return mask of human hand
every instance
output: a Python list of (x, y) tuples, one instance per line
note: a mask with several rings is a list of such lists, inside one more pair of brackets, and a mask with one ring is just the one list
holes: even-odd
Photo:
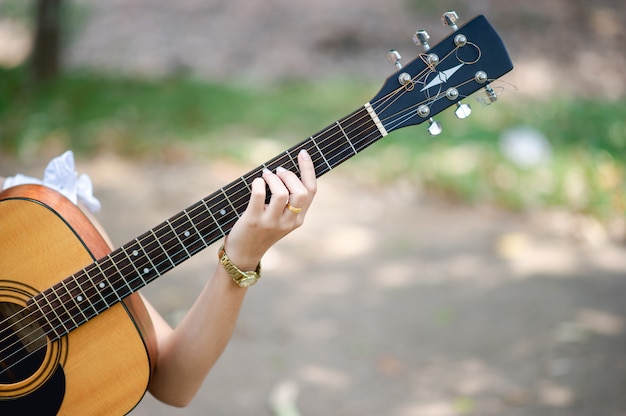
[[(243, 270), (254, 270), (264, 253), (275, 243), (295, 229), (302, 225), (317, 189), (316, 173), (309, 154), (303, 149), (298, 156), (298, 162), (301, 174), (301, 179), (295, 174), (283, 168), (278, 168), (275, 173), (265, 170), (262, 176), (253, 180), (251, 196), (248, 206), (225, 240), (225, 249), (234, 265)], [(266, 183), (271, 193), (269, 204), (265, 204), (266, 194)], [(299, 212), (289, 209), (289, 205), (296, 210), (300, 208)]]

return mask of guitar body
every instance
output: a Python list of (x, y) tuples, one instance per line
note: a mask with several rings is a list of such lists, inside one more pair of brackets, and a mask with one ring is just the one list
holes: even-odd
[(0, 372), (0, 414), (75, 415), (108, 415), (127, 414), (145, 394), (151, 371), (149, 351), (153, 341), (144, 341), (141, 330), (149, 327), (146, 321), (147, 315), (137, 294), (115, 305), (58, 340), (52, 342), (44, 337), (40, 342), (37, 335), (42, 333), (36, 322), (26, 322), (22, 325), (11, 325), (11, 319), (25, 321), (24, 313), (16, 319), (15, 312), (24, 311), (28, 299), (110, 252), (108, 245), (85, 215), (72, 203), (57, 192), (41, 186), (26, 185), (7, 190), (0, 195)]

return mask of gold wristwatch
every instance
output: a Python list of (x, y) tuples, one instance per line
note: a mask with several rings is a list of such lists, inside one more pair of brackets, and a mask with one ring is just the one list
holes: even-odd
[(255, 271), (243, 271), (233, 264), (224, 249), (224, 244), (222, 244), (218, 252), (218, 257), (221, 264), (230, 275), (235, 283), (240, 287), (245, 288), (252, 286), (261, 278), (261, 263), (258, 264)]

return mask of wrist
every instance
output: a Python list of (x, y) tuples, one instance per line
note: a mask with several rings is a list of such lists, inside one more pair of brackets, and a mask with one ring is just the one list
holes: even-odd
[(247, 267), (248, 262), (245, 265), (234, 263), (227, 253), (223, 243), (218, 250), (218, 258), (222, 266), (232, 279), (234, 283), (241, 287), (246, 288), (255, 284), (261, 278), (261, 264), (259, 260), (253, 270), (252, 267)]
[(231, 262), (241, 269), (244, 270), (254, 270), (261, 261), (264, 252), (258, 253), (256, 249), (259, 246), (255, 243), (252, 247), (244, 242), (249, 240), (243, 240), (237, 236), (233, 237), (229, 235), (224, 238), (222, 242), (221, 247), (227, 252)]

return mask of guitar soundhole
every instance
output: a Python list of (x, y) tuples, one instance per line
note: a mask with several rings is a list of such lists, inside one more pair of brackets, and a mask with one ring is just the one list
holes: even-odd
[(0, 301), (0, 384), (8, 384), (17, 383), (25, 380), (37, 372), (44, 362), (46, 355), (47, 339), (43, 330), (40, 326), (30, 315), (28, 310), (17, 304)]

